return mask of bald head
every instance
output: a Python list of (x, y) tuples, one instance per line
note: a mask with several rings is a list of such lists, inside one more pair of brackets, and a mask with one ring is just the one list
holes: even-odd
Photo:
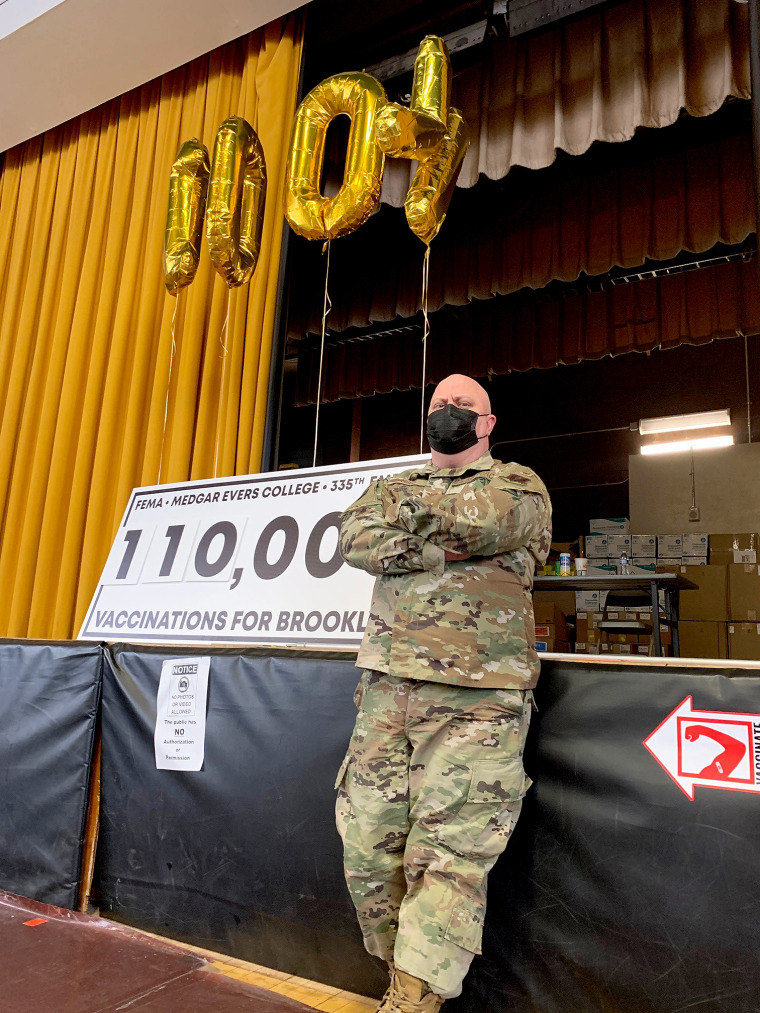
[(475, 411), (479, 415), (490, 415), (491, 411), (490, 399), (484, 387), (472, 378), (462, 374), (452, 374), (438, 384), (432, 396), (429, 408), (429, 412), (435, 411), (448, 403), (452, 403), (464, 408)]
[(477, 440), (474, 445), (456, 453), (445, 454), (431, 446), (433, 464), (437, 467), (459, 467), (477, 459), (487, 451), (489, 444), (488, 438), (497, 419), (491, 412), (490, 398), (484, 387), (472, 378), (462, 374), (452, 374), (440, 382), (435, 389), (429, 405), (428, 417), (450, 404), (474, 413), (478, 416), (475, 422), (474, 430)]

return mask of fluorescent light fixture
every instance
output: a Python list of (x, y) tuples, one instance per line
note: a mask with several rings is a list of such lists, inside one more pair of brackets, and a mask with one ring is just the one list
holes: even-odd
[(727, 447), (735, 444), (732, 434), (712, 437), (650, 444), (641, 447), (641, 454), (648, 455), (682, 452), (692, 450), (701, 450)]
[(687, 414), (639, 420), (639, 431), (641, 435), (651, 435), (659, 433), (724, 426), (730, 425), (730, 409)]

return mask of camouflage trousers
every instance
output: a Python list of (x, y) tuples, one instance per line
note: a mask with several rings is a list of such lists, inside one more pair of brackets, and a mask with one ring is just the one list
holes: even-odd
[(526, 691), (481, 689), (398, 678), (375, 671), (364, 671), (355, 695), (358, 715), (348, 751), (338, 776), (337, 825), (343, 841), (345, 874), (368, 952), (427, 982), (439, 995), (457, 996), (474, 955), (480, 953), (488, 873), (505, 847), (520, 813), (523, 795), (531, 783), (524, 773), (522, 755), (530, 718), (532, 694)]

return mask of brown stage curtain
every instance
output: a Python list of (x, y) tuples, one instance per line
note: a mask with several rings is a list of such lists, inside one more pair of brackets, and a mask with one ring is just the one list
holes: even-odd
[[(575, 163), (569, 159), (537, 174), (520, 170), (500, 184), (486, 184), (456, 196), (443, 229), (431, 247), (429, 310), (518, 291), (523, 288), (540, 289), (554, 279), (571, 283), (582, 273), (601, 276), (614, 267), (635, 268), (649, 258), (660, 261), (671, 259), (681, 251), (704, 252), (718, 243), (739, 244), (755, 229), (750, 135), (724, 137), (676, 151), (666, 151), (664, 143), (610, 147)], [(422, 245), (408, 230), (402, 212), (386, 208), (351, 235), (332, 243), (330, 285), (332, 308), (328, 323), (332, 332), (413, 316), (420, 309)], [(296, 340), (320, 331), (323, 300), (324, 268), (317, 244), (293, 243), (289, 335)]]
[[(702, 344), (717, 338), (760, 332), (760, 288), (756, 261), (727, 262), (667, 276), (625, 284), (610, 285), (603, 290), (557, 299), (515, 296), (473, 304), (467, 313), (447, 309), (433, 317), (428, 349), (428, 381), (432, 384), (454, 371), (476, 376), (566, 364), (630, 352), (675, 347), (681, 343)], [(421, 327), (411, 327), (381, 336), (326, 346), (322, 399), (334, 400), (420, 387), (421, 377)], [(305, 341), (299, 353), (296, 403), (301, 405), (315, 402), (319, 351), (317, 341)]]
[[(473, 187), (481, 174), (495, 180), (504, 177), (514, 165), (540, 169), (552, 163), (558, 149), (575, 155), (584, 153), (597, 140), (618, 142), (630, 139), (638, 127), (662, 127), (674, 123), (682, 109), (694, 116), (706, 116), (719, 108), (728, 96), (750, 98), (747, 6), (728, 0), (629, 0), (533, 36), (494, 41), (488, 59), (456, 76), (452, 101), (464, 112), (473, 139), (459, 179), (459, 187)], [(388, 159), (383, 201), (400, 208), (410, 181), (410, 163)]]

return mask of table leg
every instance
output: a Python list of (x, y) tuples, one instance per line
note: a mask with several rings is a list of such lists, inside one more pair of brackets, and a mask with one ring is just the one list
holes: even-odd
[(652, 618), (653, 626), (652, 633), (654, 645), (654, 654), (658, 657), (662, 656), (661, 633), (659, 615), (659, 604), (658, 585), (655, 579), (651, 583), (652, 613)]
[(673, 623), (672, 629), (673, 656), (680, 657), (679, 621), (680, 611), (680, 591), (677, 587), (669, 590), (669, 617)]

